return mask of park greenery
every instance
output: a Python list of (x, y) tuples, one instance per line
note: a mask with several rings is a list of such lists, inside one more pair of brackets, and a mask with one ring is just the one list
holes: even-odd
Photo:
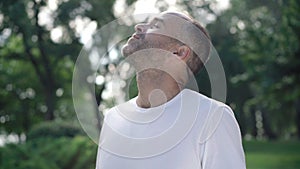
[[(84, 40), (79, 21), (86, 27), (93, 25), (98, 29), (121, 16), (133, 14), (136, 0), (124, 0), (123, 12), (116, 12), (115, 6), (116, 0), (13, 0), (0, 0), (0, 136), (16, 135), (20, 140), (16, 143), (9, 143), (0, 148), (0, 169), (17, 168), (32, 168), (51, 169), (62, 168), (69, 169), (94, 168), (97, 145), (86, 136), (79, 125), (72, 101), (72, 76), (76, 60), (82, 48)], [(212, 41), (222, 61), (225, 70), (227, 81), (227, 98), (226, 103), (232, 107), (239, 122), (243, 136), (247, 141), (245, 146), (248, 168), (300, 168), (300, 145), (298, 141), (300, 137), (300, 30), (300, 2), (296, 0), (231, 0), (229, 9), (220, 11), (215, 8), (217, 1), (211, 0), (198, 0), (192, 1), (176, 0), (177, 7), (188, 12), (199, 20), (203, 20), (204, 15), (214, 19), (205, 24), (211, 36)], [(106, 55), (106, 62), (99, 66), (98, 74), (105, 78), (101, 83), (95, 85), (96, 98), (100, 113), (114, 104), (116, 99), (103, 97), (105, 92), (109, 87), (110, 79), (113, 69), (123, 59), (118, 52), (118, 59), (111, 59)], [(196, 78), (201, 92), (209, 96), (211, 91), (207, 73), (204, 69)], [(124, 89), (130, 85), (129, 97), (133, 97), (136, 93), (136, 86), (127, 80)], [(157, 0), (156, 5), (160, 11), (168, 9), (169, 4), (162, 0)], [(100, 48), (109, 52), (111, 43), (102, 42)], [(98, 123), (95, 123), (95, 129), (100, 127), (102, 116), (97, 116)], [(98, 38), (98, 42), (114, 35), (102, 35), (107, 38)], [(113, 34), (125, 34), (121, 29)], [(115, 46), (118, 50), (122, 43)], [(280, 165), (274, 161), (281, 161)], [(50, 2), (56, 2), (49, 6)]]

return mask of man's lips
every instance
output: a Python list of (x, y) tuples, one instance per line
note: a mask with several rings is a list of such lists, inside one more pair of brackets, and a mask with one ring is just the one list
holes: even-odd
[(146, 34), (137, 33), (135, 33), (131, 36), (135, 39), (143, 39), (145, 35)]
[(135, 34), (132, 35), (132, 37), (136, 39), (140, 39), (140, 36), (135, 33)]

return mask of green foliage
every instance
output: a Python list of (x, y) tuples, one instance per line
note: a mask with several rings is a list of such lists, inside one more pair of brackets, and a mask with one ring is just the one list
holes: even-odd
[[(300, 129), (299, 124), (299, 111), (295, 110), (300, 96), (299, 76), (298, 74), (300, 65), (299, 56), (300, 51), (299, 20), (299, 9), (300, 5), (298, 1), (294, 0), (282, 1), (277, 0), (272, 2), (266, 1), (240, 0), (232, 0), (230, 9), (217, 16), (217, 21), (207, 26), (214, 44), (222, 60), (225, 69), (228, 82), (228, 102), (233, 108), (240, 123), (243, 134), (257, 135), (258, 128), (263, 128), (265, 137), (272, 138), (295, 135), (296, 131)], [(262, 113), (262, 120), (257, 124), (257, 116), (254, 114), (258, 111)]]
[[(49, 9), (49, 1), (45, 0), (23, 0), (14, 1), (0, 0), (0, 73), (2, 76), (0, 78), (0, 107), (0, 129), (9, 133), (13, 132), (18, 134), (27, 133), (32, 126), (45, 120), (52, 120), (57, 119), (62, 120), (76, 118), (72, 104), (71, 93), (72, 74), (76, 59), (82, 46), (80, 39), (80, 34), (76, 28), (75, 20), (83, 20), (89, 22), (96, 22), (98, 27), (103, 25), (114, 19), (113, 8), (114, 0), (106, 1), (91, 0), (85, 1), (78, 0), (66, 1), (56, 1), (57, 9)], [(52, 36), (54, 28), (62, 30), (62, 36), (55, 40)], [(45, 13), (50, 15), (45, 17)]]
[[(0, 118), (2, 118), (0, 125), (0, 130), (4, 130), (9, 133), (12, 132), (19, 134), (23, 132), (27, 132), (31, 126), (31, 123), (34, 123), (43, 119), (43, 113), (39, 110), (41, 98), (36, 92), (41, 88), (37, 85), (38, 81), (35, 77), (32, 66), (27, 62), (12, 60), (6, 60), (2, 57), (0, 57), (0, 72), (2, 75), (0, 79), (1, 83), (0, 84), (1, 89), (0, 92), (1, 98), (0, 103), (1, 107), (0, 112)], [(27, 83), (30, 81), (32, 83)], [(28, 70), (24, 71), (23, 69)]]
[(79, 136), (73, 138), (63, 137), (55, 139), (51, 138), (37, 139), (28, 141), (22, 144), (9, 144), (4, 147), (0, 147), (0, 169), (6, 169), (10, 168), (19, 169), (95, 169), (95, 161), (97, 149), (97, 145), (95, 144), (88, 138)]
[(137, 1), (135, 0), (126, 0), (127, 5), (131, 5), (135, 2)]
[(136, 97), (138, 93), (137, 85), (136, 80), (136, 76), (134, 78), (133, 77), (129, 83), (128, 81), (129, 84), (128, 89), (129, 91), (128, 90), (129, 96), (130, 99)]
[[(296, 52), (300, 50), (299, 45), (300, 40), (296, 31), (292, 29), (300, 23), (294, 18), (299, 18), (300, 14), (289, 12), (300, 8), (300, 4), (295, 1), (291, 0), (286, 2), (277, 1), (271, 6), (260, 5), (248, 10), (247, 12), (243, 11), (244, 16), (236, 18), (236, 32), (238, 43), (235, 50), (239, 53), (247, 71), (241, 75), (236, 76), (238, 81), (248, 83), (251, 89), (253, 97), (247, 100), (245, 106), (246, 113), (251, 114), (251, 109), (262, 111), (264, 120), (264, 128), (267, 136), (272, 137), (272, 135), (282, 136), (285, 134), (295, 134), (296, 112), (295, 103), (300, 96), (299, 80), (298, 75), (300, 63)], [(277, 14), (279, 10), (281, 15)], [(242, 80), (241, 77), (247, 77)]]
[(69, 137), (74, 137), (77, 135), (84, 135), (84, 133), (80, 126), (75, 125), (69, 122), (57, 122), (53, 121), (55, 122), (44, 122), (36, 125), (32, 127), (32, 129), (28, 132), (27, 139), (28, 140), (43, 138), (50, 137), (50, 138)]

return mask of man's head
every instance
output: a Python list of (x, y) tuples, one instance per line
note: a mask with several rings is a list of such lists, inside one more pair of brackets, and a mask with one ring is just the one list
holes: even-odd
[(122, 50), (123, 55), (126, 57), (136, 52), (144, 49), (148, 49), (153, 48), (165, 50), (170, 52), (174, 55), (179, 59), (185, 62), (189, 68), (194, 74), (198, 73), (208, 59), (209, 54), (210, 50), (210, 39), (208, 34), (204, 28), (196, 21), (190, 17), (181, 13), (173, 12), (164, 12), (159, 15), (153, 18), (147, 23), (137, 24), (135, 27), (135, 32), (125, 45)]

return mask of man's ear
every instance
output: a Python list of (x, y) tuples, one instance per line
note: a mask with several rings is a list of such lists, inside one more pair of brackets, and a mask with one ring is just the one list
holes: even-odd
[(177, 55), (177, 57), (178, 57), (182, 60), (187, 61), (189, 57), (191, 52), (190, 48), (185, 45), (180, 46), (178, 47), (176, 52), (174, 52), (172, 53)]

